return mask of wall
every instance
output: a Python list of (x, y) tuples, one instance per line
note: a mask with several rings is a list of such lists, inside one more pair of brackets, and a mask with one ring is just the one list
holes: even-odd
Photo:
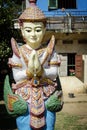
[(84, 82), (87, 86), (87, 55), (83, 55), (84, 65), (84, 71), (83, 69), (84, 73)]
[(75, 53), (79, 55), (79, 54), (82, 55), (83, 55), (83, 73), (82, 80), (86, 85), (87, 83), (87, 42), (85, 45), (84, 43), (80, 44), (79, 45), (78, 40), (74, 39), (73, 38), (73, 43), (71, 44), (63, 44), (62, 42), (62, 38), (61, 40), (57, 40), (56, 49), (57, 53), (61, 53), (62, 54), (61, 57), (61, 65), (59, 69), (59, 75), (62, 76), (60, 75), (65, 76), (67, 76), (67, 55), (65, 54), (70, 53)]
[(73, 43), (71, 44), (64, 44), (63, 45), (62, 40), (58, 40), (56, 45), (56, 49), (58, 53), (72, 53), (83, 54), (87, 54), (87, 44), (86, 44), (82, 43), (84, 44), (79, 44), (77, 40), (73, 40)]
[(77, 10), (86, 10), (87, 12), (87, 0), (77, 0)]
[[(77, 2), (77, 9), (75, 10), (82, 10), (87, 11), (87, 0), (77, 0), (76, 4)], [(38, 0), (37, 3), (37, 4), (39, 7), (40, 8), (42, 9), (40, 10), (47, 11), (48, 11), (48, 0)]]

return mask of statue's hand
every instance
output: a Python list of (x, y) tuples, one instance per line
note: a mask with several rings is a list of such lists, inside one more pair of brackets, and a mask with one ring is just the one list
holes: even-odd
[(35, 73), (37, 74), (41, 71), (42, 67), (41, 69), (41, 64), (38, 57), (38, 56), (37, 52), (35, 55), (34, 64)]
[(43, 69), (39, 60), (38, 55), (36, 51), (32, 51), (32, 52), (29, 58), (28, 69), (29, 72), (34, 75), (35, 73), (37, 76), (41, 76), (43, 72)]
[(35, 53), (33, 50), (31, 54), (29, 57), (28, 67), (28, 71), (32, 73), (33, 75), (34, 73), (34, 65)]

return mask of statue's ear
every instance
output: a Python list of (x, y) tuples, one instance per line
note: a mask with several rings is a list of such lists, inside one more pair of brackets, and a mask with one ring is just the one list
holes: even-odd
[(45, 27), (43, 32), (45, 36), (46, 28), (47, 27)]

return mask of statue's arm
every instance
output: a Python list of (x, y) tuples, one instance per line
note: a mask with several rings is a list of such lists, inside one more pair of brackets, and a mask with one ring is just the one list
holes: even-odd
[(20, 80), (28, 78), (27, 77), (26, 70), (26, 66), (22, 61), (22, 59), (18, 57), (13, 53), (12, 59), (11, 57), (9, 63), (8, 61), (9, 66), (11, 66), (13, 74), (13, 77), (16, 82), (20, 81)]

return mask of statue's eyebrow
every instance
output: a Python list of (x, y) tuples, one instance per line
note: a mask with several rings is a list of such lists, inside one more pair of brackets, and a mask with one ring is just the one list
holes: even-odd
[(24, 29), (33, 29), (30, 27), (24, 27)]
[[(38, 27), (35, 27), (35, 29), (39, 28), (42, 29), (44, 27), (40, 26), (36, 26)], [(24, 29), (32, 29), (32, 27), (24, 27)]]
[(42, 28), (42, 26), (36, 26), (38, 27), (34, 27), (37, 28)]

